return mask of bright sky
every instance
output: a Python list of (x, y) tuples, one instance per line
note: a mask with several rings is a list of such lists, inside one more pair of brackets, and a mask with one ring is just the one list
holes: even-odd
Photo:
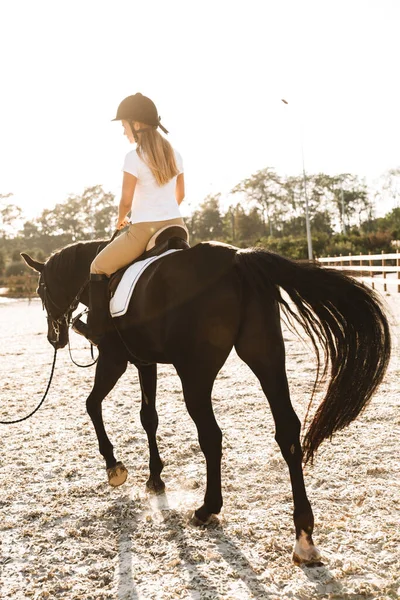
[(234, 185), (260, 168), (271, 166), (284, 175), (300, 173), (302, 142), (307, 172), (353, 172), (371, 181), (390, 168), (400, 166), (400, 87), (398, 78), (400, 50), (400, 2), (396, 0), (129, 0), (67, 0), (0, 0), (0, 193), (14, 192), (14, 200), (30, 218), (90, 185), (100, 184), (118, 196), (122, 178), (121, 167), (124, 155), (130, 148), (119, 123), (111, 122), (121, 99), (138, 91), (154, 99), (172, 143), (184, 157), (187, 194), (186, 212), (196, 207), (208, 193), (227, 193)]

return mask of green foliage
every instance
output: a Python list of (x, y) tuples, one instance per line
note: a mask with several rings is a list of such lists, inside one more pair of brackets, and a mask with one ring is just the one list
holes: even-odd
[[(3, 225), (3, 235), (0, 239), (0, 247), (3, 251), (5, 266), (11, 262), (18, 262), (20, 259), (19, 254), (23, 250), (43, 262), (53, 252), (75, 241), (91, 239), (102, 239), (111, 237), (117, 213), (114, 196), (110, 193), (104, 191), (101, 185), (85, 188), (82, 195), (71, 196), (63, 202), (58, 204), (52, 209), (46, 209), (35, 219), (22, 223), (19, 231), (14, 227), (12, 236), (7, 234), (12, 223), (18, 223), (19, 216), (15, 222), (16, 216), (21, 214), (19, 208), (15, 214), (9, 208), (9, 196), (0, 196), (0, 231)], [(1, 219), (2, 215), (6, 215), (6, 223)]]
[(267, 238), (262, 238), (257, 245), (271, 251), (279, 254), (288, 258), (297, 259), (303, 259), (307, 257), (307, 242), (306, 238), (298, 238), (291, 235), (278, 238), (269, 237)]
[(17, 249), (12, 252), (11, 259), (14, 262), (21, 262), (22, 258), (21, 259), (20, 251)]
[[(306, 237), (305, 210), (307, 198), (311, 226), (313, 250), (316, 256), (393, 252), (392, 241), (400, 239), (400, 208), (395, 208), (383, 217), (374, 218), (372, 208), (375, 200), (388, 200), (400, 202), (400, 168), (388, 171), (382, 179), (381, 189), (372, 194), (358, 177), (348, 173), (329, 175), (324, 173), (290, 176), (281, 176), (268, 166), (238, 183), (233, 189), (231, 199), (237, 202), (223, 210), (220, 194), (208, 195), (197, 210), (186, 219), (192, 245), (205, 240), (223, 241), (241, 247), (261, 246), (293, 259), (307, 259), (308, 254)], [(20, 251), (26, 251), (42, 263), (53, 252), (75, 241), (111, 237), (117, 212), (114, 196), (98, 185), (84, 189), (82, 195), (73, 195), (50, 209), (45, 209), (38, 218), (22, 222), (20, 209), (13, 204), (11, 194), (0, 195), (0, 277), (16, 277), (15, 290), (25, 288), (18, 278), (27, 278), (25, 263), (20, 261)]]
[(327, 242), (322, 252), (319, 256), (335, 256), (353, 254), (377, 254), (381, 252), (389, 253), (394, 251), (391, 244), (392, 238), (390, 232), (380, 232), (361, 235), (359, 231), (353, 230), (347, 235), (338, 234), (330, 238)]
[(36, 259), (37, 260), (41, 262), (45, 262), (46, 258), (45, 254), (41, 249), (37, 250), (33, 253)]
[(259, 210), (262, 217), (263, 227), (263, 233), (266, 234), (266, 226), (268, 226), (269, 235), (273, 236), (273, 223), (280, 219), (282, 210), (282, 204), (283, 184), (281, 179), (274, 169), (268, 167), (257, 172), (249, 178), (245, 179), (234, 187), (232, 191), (233, 194), (241, 194), (249, 205), (254, 207)]
[(187, 222), (187, 224), (192, 242), (196, 241), (215, 240), (223, 240), (225, 232), (224, 223), (220, 210), (219, 201), (219, 195), (214, 196), (207, 196), (203, 203), (201, 204), (200, 209), (194, 212)]
[[(307, 240), (305, 236), (299, 237), (291, 235), (276, 238), (270, 237), (261, 239), (257, 245), (271, 251), (291, 259), (302, 260), (308, 258), (308, 251)], [(322, 233), (317, 236), (312, 237), (313, 250), (316, 255), (320, 255), (327, 243), (328, 238), (327, 234)]]
[(6, 277), (15, 276), (19, 276), (29, 272), (29, 269), (24, 262), (20, 261), (16, 261), (18, 262), (13, 262), (6, 268), (6, 272), (5, 273)]
[(397, 207), (385, 215), (384, 217), (376, 219), (370, 219), (362, 223), (361, 230), (367, 233), (376, 232), (389, 231), (393, 239), (400, 239), (400, 208)]
[(241, 247), (245, 247), (254, 244), (254, 241), (263, 236), (265, 232), (265, 225), (259, 210), (257, 207), (253, 207), (247, 212), (239, 205), (235, 206), (230, 206), (223, 218), (224, 222), (224, 228), (226, 236), (226, 240), (233, 244)]
[(6, 239), (7, 238), (12, 235), (12, 234), (15, 229), (15, 225), (21, 217), (22, 213), (21, 207), (20, 208), (10, 201), (12, 194), (0, 194), (0, 236)]
[(3, 275), (5, 271), (5, 265), (6, 263), (5, 258), (5, 254), (4, 250), (0, 250), (0, 276), (4, 276)]
[(73, 195), (63, 202), (56, 205), (53, 210), (44, 210), (36, 223), (29, 225), (28, 229), (30, 234), (35, 235), (35, 228), (46, 236), (65, 235), (69, 237), (71, 242), (88, 239), (95, 239), (101, 237), (110, 237), (112, 230), (112, 223), (115, 219), (116, 211), (113, 194), (104, 192), (101, 185), (86, 188), (81, 196)]
[(34, 238), (38, 238), (40, 234), (39, 233), (39, 228), (38, 226), (35, 222), (27, 221), (23, 224), (22, 232), (21, 230), (22, 237), (27, 240)]
[(12, 275), (6, 278), (3, 283), (7, 290), (5, 295), (9, 297), (13, 297), (17, 298), (24, 297), (34, 297), (36, 294), (37, 281), (38, 277), (30, 271), (20, 275)]

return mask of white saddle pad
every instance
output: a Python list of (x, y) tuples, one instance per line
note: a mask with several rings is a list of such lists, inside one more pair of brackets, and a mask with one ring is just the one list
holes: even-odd
[(122, 316), (126, 313), (135, 287), (140, 277), (148, 266), (153, 262), (167, 255), (182, 250), (178, 249), (171, 249), (160, 255), (152, 257), (136, 262), (127, 269), (123, 275), (114, 295), (110, 301), (110, 312), (112, 317), (118, 317)]

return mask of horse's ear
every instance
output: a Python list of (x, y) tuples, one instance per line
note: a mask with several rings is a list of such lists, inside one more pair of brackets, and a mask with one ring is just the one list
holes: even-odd
[(36, 271), (41, 273), (42, 272), (44, 267), (44, 263), (39, 262), (31, 258), (28, 254), (24, 253), (21, 253), (21, 256), (24, 260), (27, 265)]

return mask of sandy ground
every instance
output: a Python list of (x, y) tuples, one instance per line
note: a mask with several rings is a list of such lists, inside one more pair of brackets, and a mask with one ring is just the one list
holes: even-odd
[[(189, 523), (190, 512), (202, 502), (206, 470), (193, 425), (185, 409), (179, 380), (171, 366), (158, 367), (159, 446), (165, 465), (166, 494), (155, 498), (145, 492), (148, 456), (146, 438), (139, 421), (140, 395), (136, 370), (131, 366), (104, 403), (105, 420), (109, 436), (130, 473), (126, 485), (114, 490), (108, 486), (94, 431), (85, 410), (85, 400), (91, 388), (95, 368), (79, 369), (72, 364), (66, 349), (59, 353), (53, 385), (44, 406), (33, 418), (19, 425), (1, 426), (0, 480), (1, 598), (110, 599), (299, 599), (387, 599), (400, 597), (399, 483), (400, 479), (399, 351), (397, 347), (387, 378), (363, 416), (321, 448), (314, 467), (306, 469), (306, 483), (316, 520), (314, 540), (323, 553), (324, 567), (299, 569), (290, 562), (294, 538), (291, 491), (287, 469), (274, 440), (273, 421), (257, 380), (233, 352), (217, 379), (213, 395), (216, 415), (224, 434), (223, 481), (224, 505), (218, 526), (199, 530)], [(0, 303), (0, 408), (0, 419), (11, 419), (25, 414), (37, 404), (45, 388), (52, 360), (52, 348), (47, 344), (45, 319), (39, 301), (8, 301)], [(288, 374), (293, 402), (302, 419), (312, 386), (315, 362), (312, 351), (287, 331)], [(72, 343), (75, 358), (87, 363), (91, 359), (77, 335), (73, 334)], [(385, 297), (395, 317), (400, 322), (400, 294)], [(400, 326), (394, 322), (394, 337), (398, 336)]]

